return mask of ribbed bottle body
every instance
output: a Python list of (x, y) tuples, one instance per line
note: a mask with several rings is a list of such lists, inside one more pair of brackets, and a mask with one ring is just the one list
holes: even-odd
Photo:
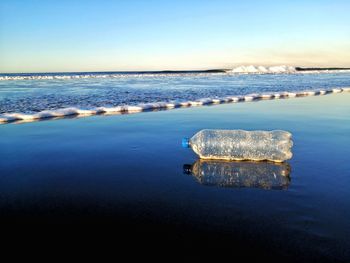
[(207, 129), (199, 132), (192, 137), (189, 142), (191, 148), (203, 159), (241, 160), (249, 160), (260, 161), (267, 160), (277, 162), (282, 162), (291, 158), (292, 156), (291, 148), (293, 145), (291, 138), (291, 133), (279, 130), (271, 131), (255, 131), (233, 130), (211, 130)]

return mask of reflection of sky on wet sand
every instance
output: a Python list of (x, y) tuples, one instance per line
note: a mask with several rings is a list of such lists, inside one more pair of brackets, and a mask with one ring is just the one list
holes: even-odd
[[(266, 251), (277, 252), (279, 262), (287, 257), (290, 261), (303, 262), (332, 262), (336, 261), (349, 262), (350, 232), (350, 178), (349, 174), (350, 138), (350, 93), (345, 92), (338, 94), (292, 99), (248, 103), (224, 104), (218, 106), (189, 108), (151, 113), (83, 118), (36, 122), (23, 125), (0, 125), (0, 199), (1, 223), (9, 229), (25, 229), (17, 224), (27, 225), (30, 220), (46, 227), (60, 224), (71, 225), (74, 232), (80, 221), (88, 226), (105, 226), (106, 231), (114, 231), (122, 239), (119, 229), (125, 230), (125, 240), (137, 240), (142, 232), (146, 238), (154, 235), (162, 242), (170, 237), (177, 244), (186, 244), (187, 250), (197, 244), (195, 251), (210, 251), (214, 245), (217, 251), (231, 251), (236, 244), (242, 244), (242, 258), (248, 252), (264, 256)], [(204, 128), (260, 130), (282, 129), (290, 131), (294, 137), (293, 157), (289, 162), (293, 169), (287, 191), (272, 191), (254, 188), (227, 188), (203, 186), (190, 175), (181, 175), (183, 163), (193, 163), (198, 159), (193, 152), (181, 147), (181, 139)], [(152, 227), (144, 222), (152, 222)], [(263, 250), (255, 250), (262, 245)]]
[(268, 189), (276, 189), (278, 190), (287, 189), (290, 183), (290, 176), (291, 168), (288, 163), (256, 162), (244, 161), (239, 162), (235, 161), (206, 160), (199, 159), (192, 165), (184, 165), (184, 172), (193, 175), (201, 185), (225, 187), (235, 187), (239, 188), (246, 187)]

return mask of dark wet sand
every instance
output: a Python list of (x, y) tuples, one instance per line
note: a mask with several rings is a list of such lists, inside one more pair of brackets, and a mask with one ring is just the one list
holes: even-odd
[[(0, 230), (9, 247), (32, 246), (40, 250), (47, 246), (62, 252), (71, 249), (76, 252), (79, 244), (84, 246), (84, 253), (93, 252), (102, 246), (117, 257), (126, 253), (130, 257), (148, 255), (159, 256), (161, 251), (169, 252), (165, 261), (174, 257), (193, 258), (221, 257), (227, 256), (229, 261), (240, 261), (239, 258), (289, 262), (345, 262), (350, 260), (350, 173), (350, 92), (332, 95), (193, 108), (128, 115), (104, 116), (4, 125), (0, 125)], [(232, 183), (225, 185), (228, 177), (219, 177), (221, 184), (215, 185), (217, 178), (209, 184), (201, 184), (197, 177), (183, 172), (184, 164), (194, 164), (197, 158), (192, 151), (181, 147), (181, 139), (205, 128), (232, 129), (283, 129), (292, 132), (295, 145), (293, 149), (294, 157), (288, 162), (290, 167), (289, 181), (283, 180), (283, 187), (259, 187), (259, 183), (250, 186)], [(39, 243), (34, 243), (33, 237), (40, 237)], [(255, 175), (261, 171), (251, 166)], [(268, 177), (267, 182), (279, 183)], [(134, 253), (127, 253), (126, 248), (131, 248)], [(189, 252), (190, 256), (183, 256), (184, 251)], [(140, 252), (146, 249), (146, 255)]]

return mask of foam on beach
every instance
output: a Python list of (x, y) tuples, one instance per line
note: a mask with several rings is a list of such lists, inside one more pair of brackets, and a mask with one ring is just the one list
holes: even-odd
[(52, 119), (63, 118), (69, 116), (88, 116), (102, 114), (111, 115), (111, 114), (134, 113), (164, 109), (170, 109), (182, 107), (190, 107), (206, 105), (210, 105), (228, 103), (246, 102), (269, 99), (289, 98), (324, 95), (333, 93), (350, 92), (350, 87), (345, 87), (343, 88), (336, 88), (325, 90), (290, 92), (283, 92), (271, 94), (251, 94), (243, 96), (228, 96), (221, 98), (204, 98), (193, 101), (188, 101), (158, 102), (135, 105), (126, 105), (114, 107), (98, 107), (90, 109), (81, 109), (72, 107), (54, 110), (45, 110), (34, 114), (12, 113), (5, 113), (0, 116), (0, 123), (21, 122), (28, 122), (37, 121), (45, 119)]

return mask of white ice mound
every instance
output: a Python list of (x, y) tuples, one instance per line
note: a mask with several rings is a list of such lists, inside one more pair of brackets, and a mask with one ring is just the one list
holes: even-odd
[(8, 113), (6, 114), (2, 114), (4, 115), (0, 116), (0, 122), (8, 122), (22, 120), (31, 120), (36, 119), (33, 116), (33, 115), (24, 114), (20, 113)]
[(122, 112), (123, 108), (120, 106), (116, 106), (118, 107), (100, 107), (96, 108), (96, 112), (99, 113), (107, 113), (107, 114), (111, 113), (115, 113)]
[(296, 71), (295, 67), (283, 65), (279, 66), (272, 66), (268, 67), (262, 66), (257, 66), (251, 65), (249, 66), (239, 66), (234, 68), (230, 71), (227, 73), (234, 73), (247, 74), (251, 73), (260, 74), (289, 73), (296, 73)]

